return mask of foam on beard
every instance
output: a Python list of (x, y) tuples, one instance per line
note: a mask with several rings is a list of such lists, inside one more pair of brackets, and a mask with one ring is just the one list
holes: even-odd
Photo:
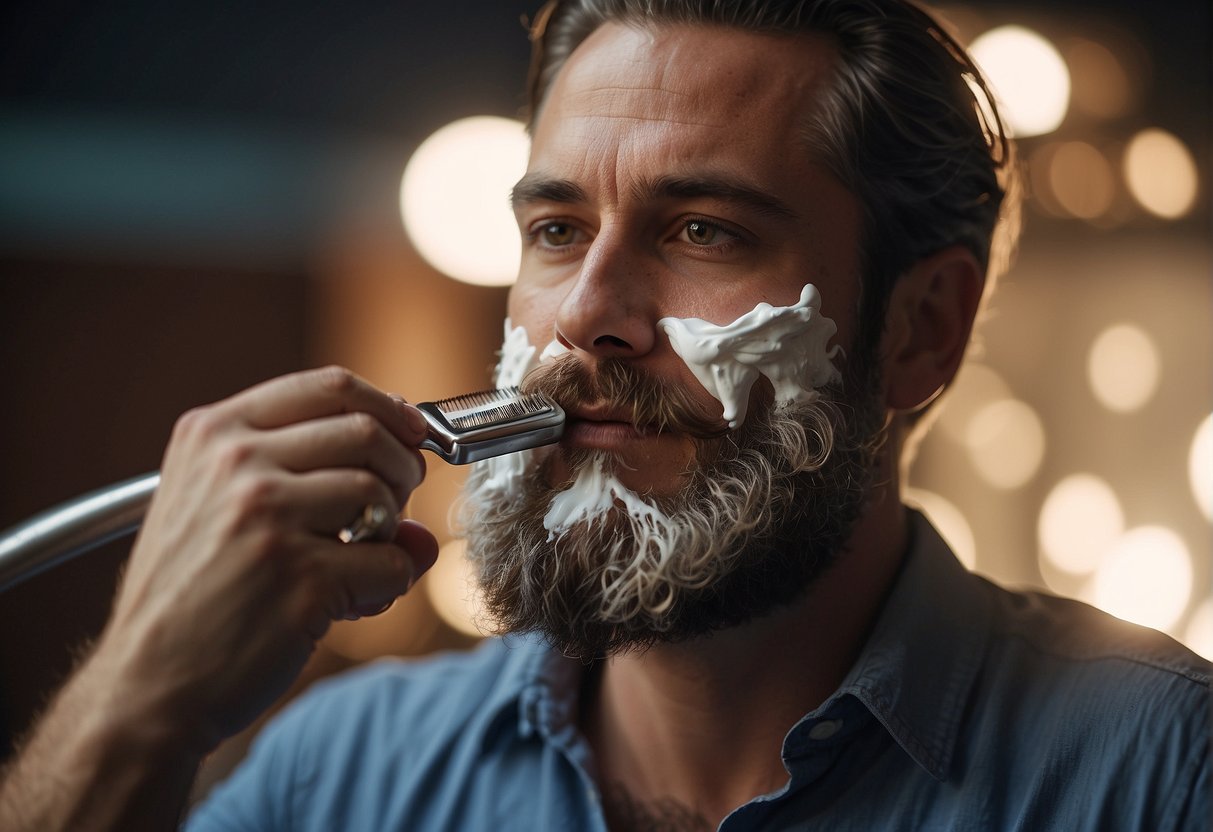
[[(796, 304), (779, 308), (763, 302), (730, 323), (717, 325), (697, 318), (664, 317), (657, 322), (675, 351), (707, 391), (723, 405), (723, 417), (734, 430), (746, 419), (751, 389), (759, 377), (766, 377), (774, 387), (775, 403), (811, 402), (819, 398), (819, 389), (842, 378), (833, 361), (842, 348), (826, 346), (838, 329), (832, 320), (820, 314), (821, 293), (811, 284), (806, 284)], [(594, 521), (619, 503), (634, 518), (650, 528), (670, 521), (654, 504), (635, 493), (605, 471), (598, 457), (580, 470), (572, 485), (554, 497), (543, 523), (552, 541), (579, 523)], [(513, 327), (508, 319), (495, 381), (498, 387), (517, 386), (534, 366), (553, 360), (569, 350), (553, 340), (538, 357), (523, 327)], [(489, 468), (484, 489), (509, 492), (536, 460), (536, 455), (551, 449), (539, 449), (499, 457), (479, 463)]]

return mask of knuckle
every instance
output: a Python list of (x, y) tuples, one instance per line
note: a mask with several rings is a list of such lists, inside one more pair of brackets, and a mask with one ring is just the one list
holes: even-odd
[(251, 442), (241, 439), (226, 442), (216, 449), (217, 463), (221, 470), (230, 473), (235, 472), (248, 463), (256, 454), (256, 448)]
[(350, 432), (354, 440), (359, 444), (370, 444), (379, 438), (382, 430), (378, 421), (369, 414), (362, 412), (355, 412), (348, 416)]
[(329, 365), (317, 371), (318, 379), (322, 388), (338, 396), (347, 394), (355, 388), (357, 381), (356, 377), (349, 369), (336, 365)]
[(385, 487), (378, 477), (371, 472), (363, 469), (354, 469), (349, 472), (350, 487), (359, 497), (369, 501), (378, 500)]
[(204, 440), (215, 435), (218, 431), (219, 420), (216, 415), (214, 406), (208, 405), (193, 408), (180, 415), (176, 421), (173, 430), (173, 437), (183, 439), (197, 439)]
[(233, 503), (239, 516), (246, 519), (259, 518), (275, 514), (277, 510), (281, 488), (274, 479), (263, 475), (243, 477), (235, 488)]

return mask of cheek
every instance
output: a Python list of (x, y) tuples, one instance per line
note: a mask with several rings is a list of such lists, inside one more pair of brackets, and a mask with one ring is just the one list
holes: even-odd
[(541, 349), (553, 339), (555, 332), (555, 320), (560, 299), (552, 289), (544, 290), (517, 284), (511, 290), (507, 304), (507, 314), (513, 326), (521, 326), (526, 330), (531, 343)]

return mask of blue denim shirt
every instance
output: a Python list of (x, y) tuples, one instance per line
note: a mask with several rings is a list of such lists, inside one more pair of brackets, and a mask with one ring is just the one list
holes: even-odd
[[(1210, 817), (1210, 665), (1161, 634), (1120, 622), (1080, 603), (1032, 593), (1010, 593), (964, 570), (925, 519), (915, 516), (915, 543), (859, 659), (835, 694), (789, 729), (782, 749), (788, 780), (782, 788), (739, 807), (722, 822), (720, 830), (1110, 830), (1209, 830)], [(592, 752), (576, 726), (577, 699), (583, 668), (530, 639), (490, 640), (474, 651), (414, 662), (381, 662), (315, 686), (260, 735), (248, 759), (191, 819), (189, 830), (605, 830)]]

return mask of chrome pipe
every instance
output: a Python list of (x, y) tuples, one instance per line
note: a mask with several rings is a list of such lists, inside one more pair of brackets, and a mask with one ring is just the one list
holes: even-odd
[(0, 593), (36, 575), (114, 539), (135, 531), (141, 523), (160, 479), (159, 472), (153, 472), (102, 488), (56, 506), (4, 531), (0, 536)]

